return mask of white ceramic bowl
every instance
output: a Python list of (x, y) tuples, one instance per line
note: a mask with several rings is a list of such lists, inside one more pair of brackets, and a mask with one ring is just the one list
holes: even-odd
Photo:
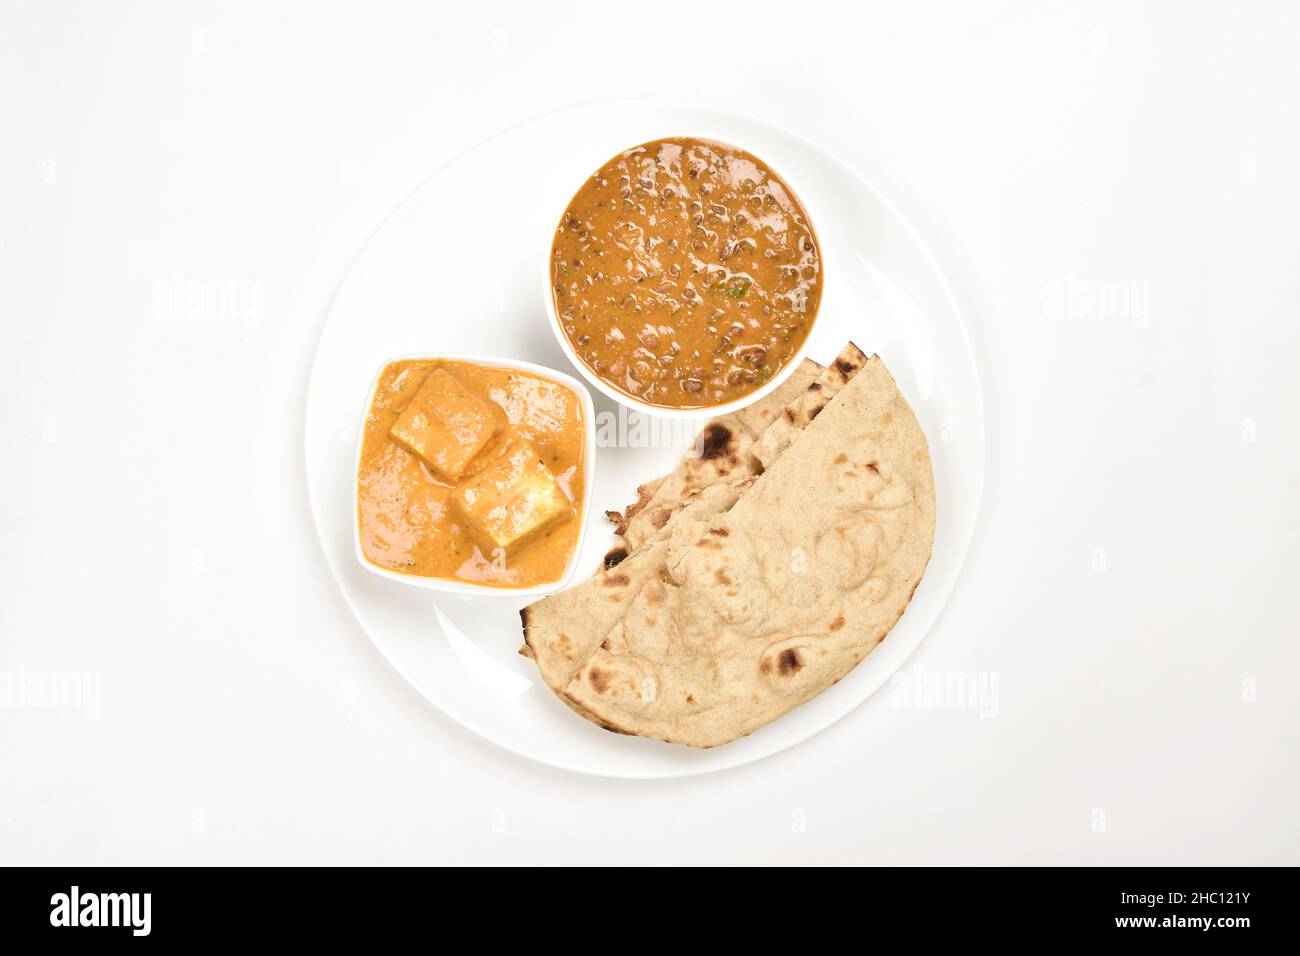
[(759, 388), (736, 400), (718, 405), (689, 408), (671, 408), (649, 404), (627, 394), (604, 381), (577, 355), (562, 327), (555, 307), (551, 275), (551, 259), (555, 228), (564, 216), (569, 204), (588, 179), (607, 161), (621, 152), (647, 142), (670, 137), (692, 138), (711, 141), (751, 152), (744, 145), (732, 142), (725, 137), (703, 132), (676, 129), (650, 133), (635, 142), (611, 148), (605, 156), (589, 160), (585, 158), (578, 161), (586, 166), (559, 208), (547, 235), (543, 267), (543, 296), (552, 331), (565, 354), (588, 382), (602, 393), (629, 409), (663, 418), (678, 419), (701, 419), (728, 413), (745, 407), (759, 400), (781, 385), (802, 361), (814, 336), (812, 326), (824, 309), (828, 284), (825, 280), (825, 255), (821, 236), (817, 231), (812, 214), (804, 200), (796, 182), (766, 156), (755, 155), (787, 185), (803, 210), (817, 241), (823, 277), (822, 296), (802, 345), (776, 374)]
[[(374, 574), (419, 588), (465, 595), (511, 597), (546, 594), (563, 588), (573, 576), (585, 538), (593, 490), (596, 451), (594, 409), (590, 393), (583, 384), (567, 374), (528, 362), (490, 356), (445, 353), (404, 355), (391, 358), (381, 364), (375, 374), (363, 405), (353, 471), (352, 522), (355, 553), (361, 565)], [(394, 362), (412, 360), (446, 360), (526, 372), (549, 379), (570, 389), (578, 396), (583, 417), (584, 494), (576, 519), (580, 522), (578, 536), (568, 562), (560, 577), (553, 581), (524, 588), (497, 587), (402, 573), (375, 565), (365, 555), (361, 545), (359, 516), (359, 486), (355, 477), (359, 471), (366, 421), (383, 371)]]

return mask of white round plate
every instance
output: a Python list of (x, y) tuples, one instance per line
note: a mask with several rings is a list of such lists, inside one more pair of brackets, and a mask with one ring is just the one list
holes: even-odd
[[(984, 430), (979, 382), (960, 311), (931, 254), (891, 203), (848, 168), (806, 141), (751, 119), (723, 112), (663, 103), (615, 103), (556, 114), (498, 136), (439, 171), (393, 214), (364, 248), (337, 296), (322, 333), (309, 385), (306, 413), (306, 472), (313, 515), (333, 574), (362, 627), (395, 669), (434, 705), (468, 728), (508, 750), (557, 767), (613, 777), (664, 777), (699, 774), (752, 762), (807, 739), (851, 711), (888, 680), (934, 624), (957, 578), (976, 521), (984, 468)], [(809, 357), (827, 363), (849, 339), (885, 360), (927, 432), (935, 468), (938, 522), (932, 560), (908, 610), (884, 642), (838, 685), (750, 736), (707, 752), (609, 733), (576, 716), (541, 683), (533, 663), (517, 654), (522, 641), (518, 611), (527, 598), (442, 595), (381, 578), (360, 567), (353, 549), (354, 442), (373, 370), (388, 355), (430, 352), (485, 354), (525, 360), (574, 374), (548, 324), (537, 274), (562, 207), (581, 180), (619, 149), (685, 130), (707, 130), (772, 162), (792, 179), (818, 230), (826, 272), (824, 305), (814, 326)], [(589, 528), (576, 580), (595, 570), (614, 536), (602, 513), (634, 501), (636, 485), (672, 470), (690, 441), (689, 429), (651, 433), (650, 448), (619, 445), (618, 406), (594, 393), (598, 427), (615, 440), (599, 444)]]

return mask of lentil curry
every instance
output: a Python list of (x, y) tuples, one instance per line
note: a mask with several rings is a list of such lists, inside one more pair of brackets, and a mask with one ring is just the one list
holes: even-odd
[(358, 524), (363, 554), (374, 565), (403, 573), (499, 587), (528, 587), (560, 579), (578, 541), (584, 477), (584, 419), (580, 398), (568, 387), (528, 372), (456, 361), (415, 359), (392, 362), (382, 371), (364, 429), (358, 474)]
[(697, 139), (667, 137), (621, 152), (592, 175), (571, 201), (555, 233), (550, 269), (556, 315), (576, 355), (603, 381), (646, 404), (672, 408), (708, 407), (727, 403), (758, 389), (790, 361), (806, 339), (820, 303), (822, 284), (820, 253), (809, 219), (789, 187), (759, 159), (734, 146)]

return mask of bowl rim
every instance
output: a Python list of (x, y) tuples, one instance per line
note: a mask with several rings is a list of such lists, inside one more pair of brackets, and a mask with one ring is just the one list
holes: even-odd
[[(575, 574), (587, 534), (594, 483), (596, 450), (594, 405), (590, 392), (583, 383), (567, 373), (524, 360), (495, 356), (456, 352), (405, 353), (387, 358), (379, 364), (367, 392), (357, 433), (353, 472), (354, 489), (351, 497), (354, 552), (359, 563), (367, 570), (381, 577), (419, 588), (453, 594), (507, 598), (549, 594), (564, 588)], [(446, 360), (528, 372), (551, 380), (570, 389), (578, 396), (583, 415), (584, 486), (581, 506), (578, 510), (579, 533), (569, 560), (559, 577), (550, 582), (519, 588), (499, 587), (455, 580), (407, 574), (378, 566), (367, 558), (361, 544), (359, 512), (360, 486), (356, 480), (359, 470), (368, 415), (383, 373), (394, 362), (415, 360)]]
[(814, 326), (825, 308), (826, 292), (824, 242), (815, 224), (815, 217), (805, 201), (796, 181), (789, 176), (783, 167), (729, 139), (709, 132), (678, 130), (645, 136), (638, 143), (609, 152), (609, 158), (648, 142), (666, 138), (685, 138), (709, 141), (745, 151), (759, 159), (784, 183), (801, 208), (815, 237), (822, 268), (822, 293), (803, 342), (781, 369), (760, 387), (739, 398), (718, 405), (678, 408), (652, 405), (627, 394), (604, 381), (578, 356), (560, 324), (554, 301), (550, 268), (555, 230), (573, 199), (599, 166), (585, 173), (552, 219), (542, 260), (543, 298), (550, 327), (564, 354), (589, 384), (614, 401), (630, 410), (667, 419), (685, 420), (716, 417), (740, 410), (762, 399), (781, 385), (802, 362), (807, 355), (814, 336)]

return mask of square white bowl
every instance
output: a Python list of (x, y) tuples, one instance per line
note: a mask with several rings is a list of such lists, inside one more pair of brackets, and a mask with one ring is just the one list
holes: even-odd
[[(562, 589), (573, 576), (585, 539), (594, 481), (596, 445), (594, 407), (589, 390), (581, 382), (569, 375), (537, 364), (502, 357), (448, 353), (398, 355), (382, 362), (374, 376), (363, 406), (353, 471), (352, 522), (355, 553), (361, 565), (374, 574), (420, 588), (463, 595), (511, 597), (547, 594)], [(571, 555), (560, 577), (551, 582), (520, 588), (482, 585), (466, 582), (402, 573), (373, 564), (365, 555), (361, 544), (359, 514), (359, 484), (356, 480), (360, 465), (367, 418), (384, 370), (396, 361), (427, 361), (438, 360), (468, 363), (487, 367), (527, 372), (552, 381), (573, 391), (579, 399), (583, 418), (583, 496), (576, 518), (579, 522), (578, 536)]]

